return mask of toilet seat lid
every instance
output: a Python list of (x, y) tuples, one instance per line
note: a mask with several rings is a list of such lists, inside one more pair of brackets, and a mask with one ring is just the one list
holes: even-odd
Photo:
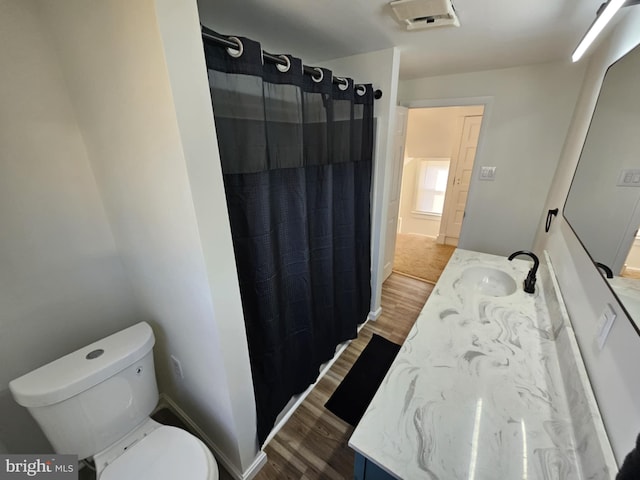
[(114, 461), (106, 467), (100, 476), (100, 480), (142, 480), (146, 479), (161, 480), (173, 480), (177, 479), (192, 480), (212, 480), (218, 478), (217, 466), (211, 453), (201, 441), (189, 433), (179, 428), (167, 426), (162, 426), (153, 431), (121, 455)]

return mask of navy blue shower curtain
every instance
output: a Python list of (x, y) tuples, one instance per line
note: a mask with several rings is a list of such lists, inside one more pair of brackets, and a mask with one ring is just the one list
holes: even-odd
[(318, 378), (320, 364), (333, 357), (337, 344), (357, 336), (357, 325), (365, 321), (370, 308), (370, 196), (373, 140), (373, 91), (371, 85), (357, 86), (349, 79), (346, 88), (333, 84), (331, 71), (320, 68), (315, 76), (304, 75), (301, 60), (290, 56), (288, 70), (268, 61), (263, 65), (260, 44), (242, 37), (243, 51), (239, 57), (230, 55), (225, 48), (205, 39), (205, 52), (228, 209), (245, 320), (256, 400), (258, 437), (261, 445), (272, 428), (277, 416), (293, 395), (300, 393)]

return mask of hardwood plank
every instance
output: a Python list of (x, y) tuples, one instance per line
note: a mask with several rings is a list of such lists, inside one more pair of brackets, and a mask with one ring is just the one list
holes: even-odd
[(348, 446), (348, 441), (353, 431), (353, 427), (325, 409), (324, 405), (340, 383), (369, 341), (374, 332), (396, 343), (403, 343), (429, 295), (433, 289), (433, 285), (408, 277), (393, 273), (382, 286), (382, 314), (377, 321), (368, 323), (361, 331), (357, 339), (353, 340), (327, 373), (319, 382), (285, 425), (264, 448), (269, 461), (256, 476), (255, 480), (294, 479), (318, 480), (323, 479), (349, 479), (353, 477), (354, 453)]

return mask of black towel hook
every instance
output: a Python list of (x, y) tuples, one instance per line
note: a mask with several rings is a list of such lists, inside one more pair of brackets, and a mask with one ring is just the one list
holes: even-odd
[(560, 209), (557, 208), (548, 210), (548, 212), (545, 225), (545, 232), (549, 232), (552, 220), (555, 215), (556, 217)]

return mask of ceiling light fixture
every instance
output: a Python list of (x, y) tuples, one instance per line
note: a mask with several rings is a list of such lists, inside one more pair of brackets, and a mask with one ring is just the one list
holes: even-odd
[(619, 9), (624, 5), (626, 0), (609, 0), (598, 9), (597, 16), (575, 50), (572, 56), (572, 61), (577, 62), (582, 56)]

